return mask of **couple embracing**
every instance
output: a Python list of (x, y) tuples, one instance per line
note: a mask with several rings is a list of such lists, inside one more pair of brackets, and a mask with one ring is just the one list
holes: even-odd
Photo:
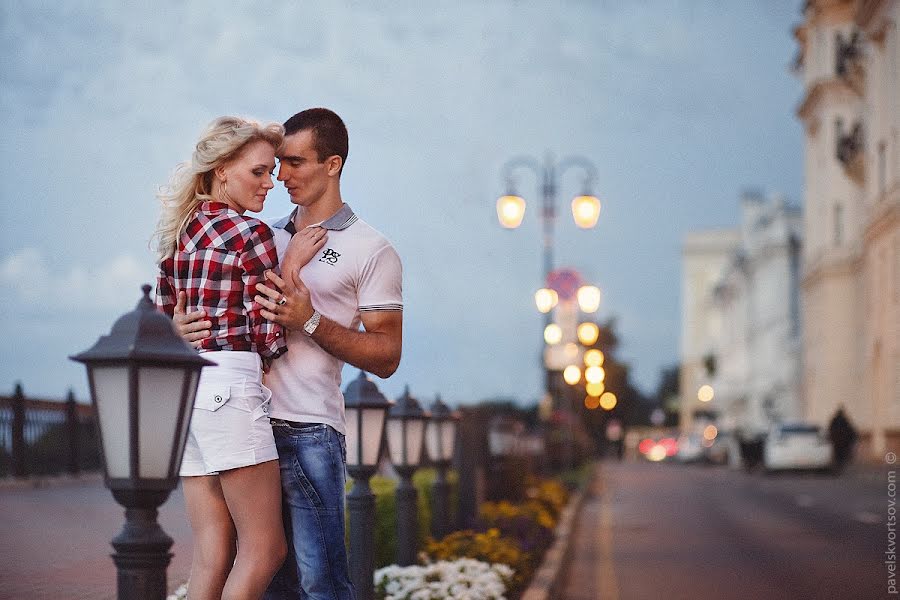
[[(340, 177), (348, 156), (348, 131), (338, 115), (322, 107), (298, 112), (281, 126), (234, 117), (217, 118), (198, 141), (191, 161), (179, 166), (162, 194), (163, 210), (156, 234), (159, 253), (157, 305), (173, 318), (179, 333), (216, 365), (202, 371), (180, 474), (194, 543), (189, 599), (352, 599), (355, 593), (349, 580), (344, 538), (345, 430), (341, 370), (345, 362), (384, 378), (390, 376), (400, 363), (402, 328), (401, 262), (389, 240), (356, 216), (341, 196)], [(261, 211), (275, 171), (297, 207), (271, 227), (249, 214)]]

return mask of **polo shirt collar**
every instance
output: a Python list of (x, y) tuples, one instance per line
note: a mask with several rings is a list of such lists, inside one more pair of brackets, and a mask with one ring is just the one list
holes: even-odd
[[(358, 219), (352, 209), (347, 203), (343, 203), (341, 208), (332, 216), (318, 224), (320, 226), (326, 229), (334, 231), (340, 231), (346, 229)], [(294, 223), (294, 219), (300, 207), (296, 208), (287, 216), (274, 223), (272, 227), (283, 229), (293, 236), (296, 232), (296, 228)]]

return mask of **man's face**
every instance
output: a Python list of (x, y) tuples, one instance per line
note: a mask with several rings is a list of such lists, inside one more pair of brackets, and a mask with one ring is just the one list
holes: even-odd
[(277, 179), (283, 182), (291, 198), (292, 203), (305, 207), (310, 206), (323, 196), (329, 184), (328, 161), (320, 162), (314, 146), (314, 133), (310, 130), (302, 130), (286, 137), (278, 155), (280, 161)]

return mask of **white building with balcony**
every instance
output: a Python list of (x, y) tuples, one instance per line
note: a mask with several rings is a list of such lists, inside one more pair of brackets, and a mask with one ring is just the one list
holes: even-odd
[(807, 91), (797, 113), (805, 128), (804, 254), (802, 263), (803, 353), (803, 402), (806, 418), (824, 426), (841, 405), (863, 436), (865, 454), (878, 457), (888, 449), (900, 451), (900, 197), (900, 44), (898, 40), (900, 0), (811, 0), (804, 5), (803, 22), (794, 32), (800, 48), (795, 65)]

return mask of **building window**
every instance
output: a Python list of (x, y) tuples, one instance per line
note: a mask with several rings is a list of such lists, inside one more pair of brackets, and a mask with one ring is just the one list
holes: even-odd
[(843, 238), (843, 206), (839, 203), (834, 206), (834, 246), (840, 246)]

